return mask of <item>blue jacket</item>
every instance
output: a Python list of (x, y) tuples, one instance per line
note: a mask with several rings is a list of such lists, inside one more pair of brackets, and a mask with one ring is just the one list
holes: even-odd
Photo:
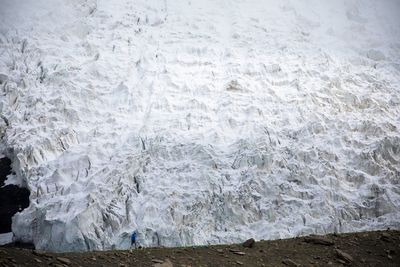
[(136, 232), (133, 232), (131, 236), (131, 241), (134, 242), (136, 241)]

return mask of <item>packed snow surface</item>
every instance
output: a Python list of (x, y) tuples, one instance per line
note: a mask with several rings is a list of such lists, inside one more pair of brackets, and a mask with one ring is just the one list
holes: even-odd
[(248, 238), (271, 239), (318, 233), (358, 231), (400, 226), (400, 0), (292, 0), (278, 1), (256, 0), (160, 0), (144, 1), (0, 0), (0, 122), (1, 152), (12, 158), (14, 174), (7, 181), (25, 186), (30, 189), (30, 206), (13, 217), (13, 239), (34, 243), (37, 249), (57, 251), (76, 251), (130, 247), (129, 235), (135, 229), (138, 233), (138, 246), (179, 246), (237, 242)]

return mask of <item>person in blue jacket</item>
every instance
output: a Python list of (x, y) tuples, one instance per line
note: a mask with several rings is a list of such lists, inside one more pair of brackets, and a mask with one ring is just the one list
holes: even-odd
[(131, 249), (134, 244), (136, 250), (137, 247), (136, 242), (136, 231), (133, 231), (133, 232), (131, 236)]

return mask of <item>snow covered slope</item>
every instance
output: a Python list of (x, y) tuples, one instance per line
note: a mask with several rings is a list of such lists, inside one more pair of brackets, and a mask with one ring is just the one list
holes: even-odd
[(16, 239), (34, 243), (37, 249), (63, 251), (128, 248), (130, 231), (137, 229), (139, 246), (168, 246), (236, 242), (246, 238), (273, 239), (312, 233), (341, 232), (400, 226), (400, 0), (292, 0), (278, 1), (256, 0), (138, 0), (134, 1), (0, 0), (0, 108), (1, 112), (0, 129), (2, 152), (12, 158), (15, 173), (8, 182), (21, 184), (30, 188), (30, 207), (13, 217), (13, 231)]

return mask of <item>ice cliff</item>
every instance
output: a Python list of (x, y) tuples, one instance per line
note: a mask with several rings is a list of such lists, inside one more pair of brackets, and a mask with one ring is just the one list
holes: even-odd
[(34, 243), (37, 249), (57, 251), (78, 251), (129, 247), (129, 233), (137, 229), (139, 246), (169, 246), (237, 242), (247, 238), (272, 239), (315, 233), (358, 231), (400, 226), (400, 2), (396, 0), (377, 1), (369, 0), (292, 0), (278, 1), (256, 0), (174, 0), (132, 1), (0, 0), (0, 122), (1, 152), (12, 158), (14, 174), (7, 181), (30, 189), (30, 206), (13, 217), (14, 239)]

